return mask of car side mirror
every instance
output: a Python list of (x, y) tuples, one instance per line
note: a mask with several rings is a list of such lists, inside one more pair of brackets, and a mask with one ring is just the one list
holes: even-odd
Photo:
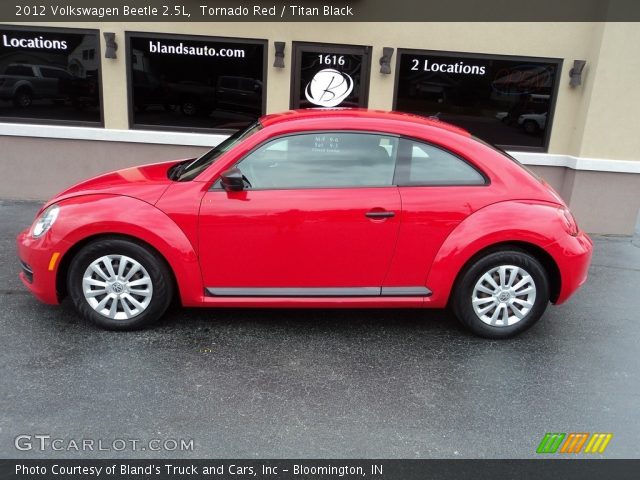
[(224, 189), (228, 192), (236, 192), (244, 190), (244, 185), (243, 174), (239, 169), (234, 167), (225, 171), (221, 175), (221, 184)]

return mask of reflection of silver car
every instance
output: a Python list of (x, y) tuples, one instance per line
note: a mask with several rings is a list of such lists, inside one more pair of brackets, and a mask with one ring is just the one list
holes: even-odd
[(517, 121), (518, 125), (522, 126), (527, 133), (533, 134), (545, 129), (547, 116), (547, 112), (543, 113), (534, 113), (524, 114), (519, 116)]
[(68, 97), (68, 85), (74, 77), (62, 68), (42, 65), (22, 64), (9, 64), (0, 78), (0, 98), (13, 101), (14, 105), (24, 108), (30, 107), (34, 99), (42, 98), (62, 101)]

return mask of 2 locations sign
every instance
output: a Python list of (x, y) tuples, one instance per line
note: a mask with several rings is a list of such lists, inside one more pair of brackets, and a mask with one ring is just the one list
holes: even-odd
[(462, 61), (455, 61), (451, 63), (425, 58), (411, 58), (411, 71), (437, 72), (450, 73), (480, 75), (485, 75), (486, 71), (486, 66), (482, 65), (469, 65)]

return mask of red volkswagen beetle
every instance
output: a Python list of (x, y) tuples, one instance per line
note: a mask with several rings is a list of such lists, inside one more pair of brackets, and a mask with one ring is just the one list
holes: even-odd
[(540, 318), (549, 302), (564, 303), (586, 280), (593, 242), (579, 228), (565, 204), (549, 186), (504, 153), (472, 137), (468, 132), (442, 122), (398, 113), (348, 109), (296, 111), (264, 116), (250, 127), (235, 134), (199, 158), (136, 167), (105, 174), (72, 187), (45, 204), (32, 226), (17, 238), (23, 283), (41, 300), (54, 305), (68, 294), (82, 316), (102, 327), (119, 330), (140, 328), (160, 318), (175, 294), (184, 306), (438, 308), (450, 306), (458, 318), (476, 334), (491, 338), (509, 337), (528, 328)]

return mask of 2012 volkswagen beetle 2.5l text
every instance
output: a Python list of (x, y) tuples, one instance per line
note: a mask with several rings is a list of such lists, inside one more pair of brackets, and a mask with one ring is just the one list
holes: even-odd
[(509, 337), (527, 329), (539, 319), (550, 302), (563, 303), (586, 281), (593, 243), (580, 229), (562, 199), (546, 184), (507, 155), (471, 136), (468, 132), (442, 122), (399, 113), (353, 109), (307, 110), (268, 115), (198, 158), (130, 168), (99, 176), (66, 190), (43, 206), (32, 226), (17, 238), (22, 281), (40, 300), (54, 305), (68, 294), (83, 317), (107, 329), (136, 329), (160, 319), (175, 294), (184, 306), (438, 308), (450, 306), (460, 320), (476, 334), (491, 338)]

